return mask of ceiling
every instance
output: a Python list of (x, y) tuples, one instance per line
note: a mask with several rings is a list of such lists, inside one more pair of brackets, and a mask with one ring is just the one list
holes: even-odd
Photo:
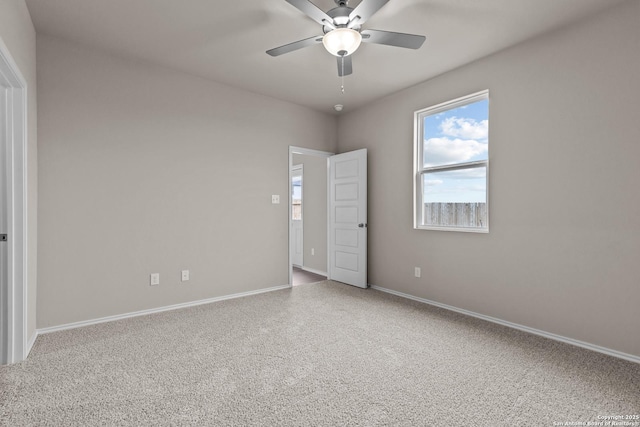
[[(372, 101), (533, 37), (578, 20), (619, 3), (624, 0), (391, 0), (363, 25), (363, 29), (374, 29), (426, 35), (426, 42), (418, 51), (364, 43), (353, 55), (353, 74), (344, 78), (345, 94), (341, 93), (336, 61), (320, 44), (277, 57), (266, 55), (265, 50), (322, 33), (320, 25), (283, 0), (26, 0), (37, 33), (69, 40), (125, 57), (134, 58), (185, 72), (212, 80), (331, 113), (335, 104), (343, 104), (347, 112)], [(335, 7), (334, 0), (313, 0), (314, 4), (325, 11)], [(360, 0), (351, 0), (349, 7), (356, 7)]]

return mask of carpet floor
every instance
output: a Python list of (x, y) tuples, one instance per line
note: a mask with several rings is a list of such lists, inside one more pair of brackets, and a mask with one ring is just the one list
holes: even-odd
[(372, 290), (364, 290), (330, 281), (242, 298), (38, 336), (29, 359), (21, 363), (0, 368), (0, 426), (130, 426), (153, 425), (254, 426), (377, 426), (549, 426), (602, 420), (597, 417), (640, 414), (640, 365)]

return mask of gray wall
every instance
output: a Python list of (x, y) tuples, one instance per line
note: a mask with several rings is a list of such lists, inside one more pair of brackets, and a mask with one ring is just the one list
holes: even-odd
[(27, 203), (28, 207), (27, 228), (28, 248), (27, 271), (27, 331), (29, 339), (34, 335), (36, 328), (37, 263), (37, 204), (38, 200), (37, 117), (36, 50), (36, 34), (27, 8), (24, 0), (0, 1), (0, 37), (9, 50), (27, 84), (28, 103), (27, 122), (27, 171)]
[[(640, 150), (640, 96), (640, 32), (638, 28), (640, 2), (634, 0), (580, 23), (507, 50), (458, 69), (378, 101), (339, 119), (339, 147), (341, 152), (365, 147), (369, 149), (369, 282), (373, 284), (579, 340), (640, 356), (638, 302), (640, 298), (640, 201), (638, 194)], [(490, 234), (480, 234), (414, 230), (412, 226), (412, 183), (413, 111), (485, 89), (490, 89)], [(422, 266), (422, 278), (413, 278), (413, 266)]]
[[(293, 154), (293, 165), (304, 164), (303, 189), (303, 207), (304, 267), (326, 273), (327, 269), (327, 157)], [(314, 255), (311, 255), (311, 248), (315, 248)]]
[[(38, 74), (40, 121), (40, 218), (38, 324), (40, 328), (287, 284), (288, 204), (271, 205), (271, 194), (279, 194), (284, 201), (288, 191), (288, 147), (304, 140), (307, 147), (329, 151), (336, 151), (336, 118), (275, 99), (249, 93), (177, 72), (103, 54), (59, 40), (38, 36)], [(149, 286), (149, 273), (161, 273), (160, 286)], [(180, 283), (181, 269), (191, 270), (191, 281)]]

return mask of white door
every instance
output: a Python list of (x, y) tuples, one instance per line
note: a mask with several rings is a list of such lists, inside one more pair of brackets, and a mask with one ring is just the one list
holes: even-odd
[(337, 281), (363, 288), (367, 288), (367, 149), (362, 149), (329, 157), (329, 217), (328, 248), (329, 254), (328, 278)]
[(290, 244), (292, 249), (292, 263), (294, 266), (303, 267), (304, 242), (303, 235), (303, 168), (301, 164), (293, 168), (292, 172), (291, 191), (292, 208), (291, 219), (291, 231), (290, 236), (291, 240)]
[(4, 364), (8, 363), (6, 350), (8, 335), (8, 310), (6, 310), (8, 294), (8, 253), (6, 235), (8, 231), (7, 214), (7, 170), (6, 166), (7, 158), (7, 154), (5, 132), (5, 114), (6, 90), (0, 83), (0, 364)]
[(27, 309), (27, 286), (26, 273), (27, 269), (26, 226), (26, 116), (27, 109), (26, 84), (4, 43), (0, 39), (0, 162), (1, 186), (4, 192), (0, 196), (0, 221), (3, 225), (0, 234), (8, 234), (8, 241), (1, 243), (3, 263), (0, 267), (0, 276), (3, 280), (0, 307), (2, 322), (0, 329), (4, 331), (0, 348), (2, 363), (14, 363), (22, 361), (28, 353), (26, 329)]

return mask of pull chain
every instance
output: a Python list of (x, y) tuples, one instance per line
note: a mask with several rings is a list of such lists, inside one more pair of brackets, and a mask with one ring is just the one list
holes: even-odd
[(344, 88), (344, 55), (342, 55), (341, 59), (342, 63), (341, 66), (342, 70), (341, 75), (341, 92), (343, 96), (345, 91)]
[(340, 67), (341, 65), (341, 91), (344, 96), (345, 89), (344, 91), (344, 60), (345, 56), (349, 53), (345, 50), (341, 50), (337, 52), (341, 59)]

